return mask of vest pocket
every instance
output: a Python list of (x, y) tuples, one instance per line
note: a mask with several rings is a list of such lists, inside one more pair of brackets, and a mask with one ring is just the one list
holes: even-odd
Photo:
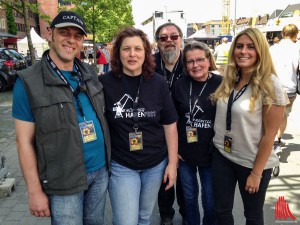
[(65, 107), (63, 103), (60, 103), (46, 107), (44, 107), (41, 109), (42, 113), (42, 117), (45, 118), (41, 120), (41, 131), (44, 133), (54, 132), (66, 128), (66, 115), (64, 107)]
[(36, 101), (35, 104), (35, 108), (32, 110), (35, 116), (37, 129), (38, 127), (41, 132), (41, 133), (45, 134), (58, 131), (62, 129), (67, 129), (67, 118), (70, 117), (67, 112), (71, 113), (75, 109), (71, 110), (71, 108), (75, 106), (73, 106), (73, 102), (72, 102), (66, 97), (62, 95), (61, 96), (57, 96), (54, 98), (47, 99), (43, 98), (39, 98), (40, 102)]

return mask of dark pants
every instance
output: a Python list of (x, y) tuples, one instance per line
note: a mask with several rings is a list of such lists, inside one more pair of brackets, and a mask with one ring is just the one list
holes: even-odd
[[(174, 217), (175, 211), (173, 208), (173, 204), (175, 199), (175, 187), (170, 188), (169, 190), (165, 191), (166, 185), (167, 184), (162, 183), (158, 194), (158, 203), (160, 215), (161, 219), (171, 219)], [(179, 172), (177, 170), (176, 194), (177, 200), (177, 202), (179, 206), (179, 212), (183, 218), (185, 218), (184, 207), (183, 193), (180, 180)]]
[(105, 64), (104, 65), (104, 70), (103, 68), (105, 74), (106, 73), (109, 71), (109, 63)]
[(232, 212), (234, 201), (234, 196), (237, 182), (238, 183), (240, 192), (242, 199), (244, 207), (244, 213), (246, 220), (246, 225), (264, 225), (263, 205), (264, 206), (265, 197), (268, 185), (271, 178), (272, 169), (267, 169), (263, 171), (262, 178), (259, 186), (259, 190), (257, 193), (249, 194), (245, 189), (246, 181), (252, 169), (244, 167), (233, 162), (224, 157), (216, 148), (213, 153), (212, 169), (213, 175), (213, 185), (215, 201), (215, 205), (218, 225), (234, 225), (234, 220)]
[[(186, 221), (188, 225), (201, 225), (199, 224), (208, 225), (216, 225), (216, 220), (214, 208), (214, 200), (212, 184), (212, 172), (211, 167), (204, 167), (194, 166), (184, 161), (180, 160), (179, 163), (179, 172), (181, 179), (182, 188), (183, 192), (185, 209)], [(199, 195), (199, 186), (197, 176), (197, 172), (199, 175), (201, 187), (201, 197), (202, 207), (204, 212), (203, 219), (203, 223), (200, 222), (200, 213), (198, 201)]]

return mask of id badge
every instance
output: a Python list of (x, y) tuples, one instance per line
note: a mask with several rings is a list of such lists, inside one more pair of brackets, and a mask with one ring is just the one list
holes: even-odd
[(97, 138), (93, 121), (86, 121), (79, 123), (79, 125), (82, 137), (83, 143), (86, 143), (91, 142), (97, 140)]
[(130, 151), (134, 151), (143, 150), (143, 145), (142, 132), (131, 132), (133, 133), (129, 133), (129, 143)]
[(224, 138), (224, 151), (228, 153), (231, 153), (232, 145), (232, 137), (231, 137), (227, 135), (225, 135)]
[(197, 128), (192, 127), (190, 126), (186, 126), (186, 129), (187, 143), (199, 142), (198, 141)]

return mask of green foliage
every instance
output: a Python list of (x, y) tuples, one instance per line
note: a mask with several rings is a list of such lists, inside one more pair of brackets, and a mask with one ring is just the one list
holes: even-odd
[(11, 4), (5, 0), (0, 0), (0, 4), (3, 3), (6, 7), (6, 9), (13, 10), (24, 16), (23, 9), (24, 6), (26, 9), (31, 11), (39, 16), (39, 18), (40, 18), (48, 22), (51, 22), (51, 18), (50, 16), (40, 12), (38, 9), (40, 4), (39, 3), (35, 4), (33, 3), (29, 3), (28, 0), (15, 0), (11, 2)]
[(18, 31), (17, 26), (16, 26), (14, 17), (13, 13), (13, 9), (10, 7), (6, 7), (6, 12), (7, 24), (8, 32), (14, 35), (16, 35)]
[(75, 0), (71, 2), (78, 6), (73, 10), (81, 15), (85, 20), (87, 27), (89, 33), (95, 34), (95, 38), (97, 42), (108, 42), (112, 41), (119, 29), (125, 26), (133, 26), (134, 24), (132, 12), (131, 0), (86, 0), (82, 1), (78, 0)]

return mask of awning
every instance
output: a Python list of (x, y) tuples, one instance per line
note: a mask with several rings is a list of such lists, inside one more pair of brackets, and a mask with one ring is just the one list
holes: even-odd
[(4, 44), (16, 44), (18, 39), (16, 38), (7, 38), (3, 40), (4, 42)]
[(15, 38), (18, 36), (4, 32), (0, 32), (0, 37), (4, 38), (4, 37), (8, 38), (7, 37), (11, 38)]

